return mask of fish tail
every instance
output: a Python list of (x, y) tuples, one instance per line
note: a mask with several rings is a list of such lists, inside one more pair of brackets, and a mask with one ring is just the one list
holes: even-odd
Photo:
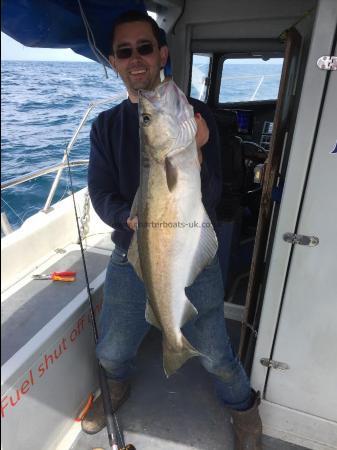
[(169, 346), (166, 339), (163, 340), (163, 360), (164, 370), (167, 377), (171, 375), (175, 372), (189, 359), (196, 356), (201, 356), (201, 353), (193, 347), (187, 339), (181, 334), (181, 343), (179, 346), (179, 350), (175, 350), (175, 349)]

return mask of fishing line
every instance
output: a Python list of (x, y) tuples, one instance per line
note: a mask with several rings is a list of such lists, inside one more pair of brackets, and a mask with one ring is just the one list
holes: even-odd
[[(31, 216), (28, 214), (33, 214), (34, 212), (34, 208), (32, 208), (29, 210), (24, 212), (24, 213), (21, 217), (9, 203), (1, 196), (1, 200), (14, 215), (18, 218), (21, 223), (21, 225), (24, 223), (25, 219), (28, 215), (29, 218)], [(69, 186), (69, 176), (68, 176), (66, 181), (66, 185), (63, 193), (60, 199), (58, 200), (60, 201), (64, 198), (67, 193)]]
[(23, 220), (16, 212), (13, 207), (10, 206), (8, 202), (5, 201), (3, 197), (1, 197), (1, 199), (6, 205), (13, 213), (20, 221), (22, 225), (24, 221)]
[(64, 200), (63, 199), (67, 193), (68, 195), (69, 193), (69, 191), (68, 191), (70, 183), (69, 182), (69, 173), (66, 180), (66, 185), (64, 189), (64, 191), (61, 196), (59, 200), (58, 201)]
[[(103, 399), (104, 410), (106, 417), (108, 437), (110, 446), (115, 450), (119, 450), (118, 439), (121, 444), (125, 448), (124, 438), (119, 428), (116, 415), (112, 408), (111, 401), (105, 370), (98, 360), (99, 374), (99, 378), (101, 390), (101, 394)], [(78, 216), (72, 177), (71, 168), (69, 160), (69, 156), (67, 148), (65, 154), (66, 156), (69, 180), (74, 209), (79, 242), (84, 272), (89, 303), (92, 328), (94, 336), (94, 340), (97, 345), (98, 341), (98, 333), (95, 316), (92, 297), (90, 287), (88, 273), (84, 254), (84, 250), (81, 235)]]

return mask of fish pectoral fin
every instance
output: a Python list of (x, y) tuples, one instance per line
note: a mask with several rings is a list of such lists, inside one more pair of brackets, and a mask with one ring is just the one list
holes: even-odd
[(143, 277), (141, 268), (140, 263), (138, 247), (137, 231), (133, 235), (130, 246), (128, 251), (128, 255), (127, 255), (129, 263), (132, 265), (135, 271), (139, 278), (143, 281)]
[(145, 312), (145, 317), (146, 321), (160, 330), (162, 330), (162, 328), (154, 313), (152, 308), (149, 303), (150, 302), (147, 302)]
[(175, 372), (189, 359), (196, 356), (202, 356), (200, 352), (194, 348), (186, 338), (182, 335), (181, 341), (182, 345), (180, 349), (176, 350), (170, 347), (166, 339), (163, 339), (163, 364), (165, 375), (166, 373), (167, 378)]
[(195, 137), (197, 130), (197, 125), (193, 115), (179, 125), (179, 131), (178, 135), (176, 139), (175, 146), (185, 148), (192, 143), (192, 142)]
[(176, 166), (172, 163), (172, 158), (166, 156), (165, 161), (165, 168), (166, 176), (167, 186), (170, 192), (174, 190), (177, 183), (178, 172)]
[(209, 223), (210, 226), (202, 226), (198, 244), (194, 255), (192, 264), (186, 287), (191, 285), (202, 270), (212, 261), (216, 254), (218, 249), (218, 241), (213, 227), (208, 216), (206, 210), (202, 221), (203, 225)]

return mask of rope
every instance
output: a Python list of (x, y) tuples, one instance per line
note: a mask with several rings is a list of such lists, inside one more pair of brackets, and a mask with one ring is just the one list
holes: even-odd
[(287, 35), (290, 29), (293, 28), (304, 19), (311, 14), (311, 12), (316, 8), (314, 7), (309, 10), (308, 10), (296, 21), (288, 28), (282, 32), (279, 36), (279, 39), (283, 42), (287, 39)]
[(84, 11), (81, 2), (81, 0), (77, 0), (78, 2), (79, 8), (86, 32), (89, 45), (94, 55), (96, 56), (98, 63), (102, 64), (105, 74), (105, 75), (108, 80), (108, 75), (106, 67), (104, 63), (105, 62), (109, 67), (113, 68), (108, 58), (106, 58), (104, 54), (97, 48), (94, 35), (92, 31)]

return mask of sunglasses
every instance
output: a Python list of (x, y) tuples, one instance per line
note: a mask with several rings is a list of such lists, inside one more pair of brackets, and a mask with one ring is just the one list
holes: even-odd
[(153, 53), (154, 49), (154, 48), (152, 43), (145, 43), (140, 45), (134, 49), (130, 47), (120, 48), (116, 50), (116, 57), (119, 59), (127, 59), (131, 57), (135, 49), (139, 55), (143, 56), (148, 55)]

